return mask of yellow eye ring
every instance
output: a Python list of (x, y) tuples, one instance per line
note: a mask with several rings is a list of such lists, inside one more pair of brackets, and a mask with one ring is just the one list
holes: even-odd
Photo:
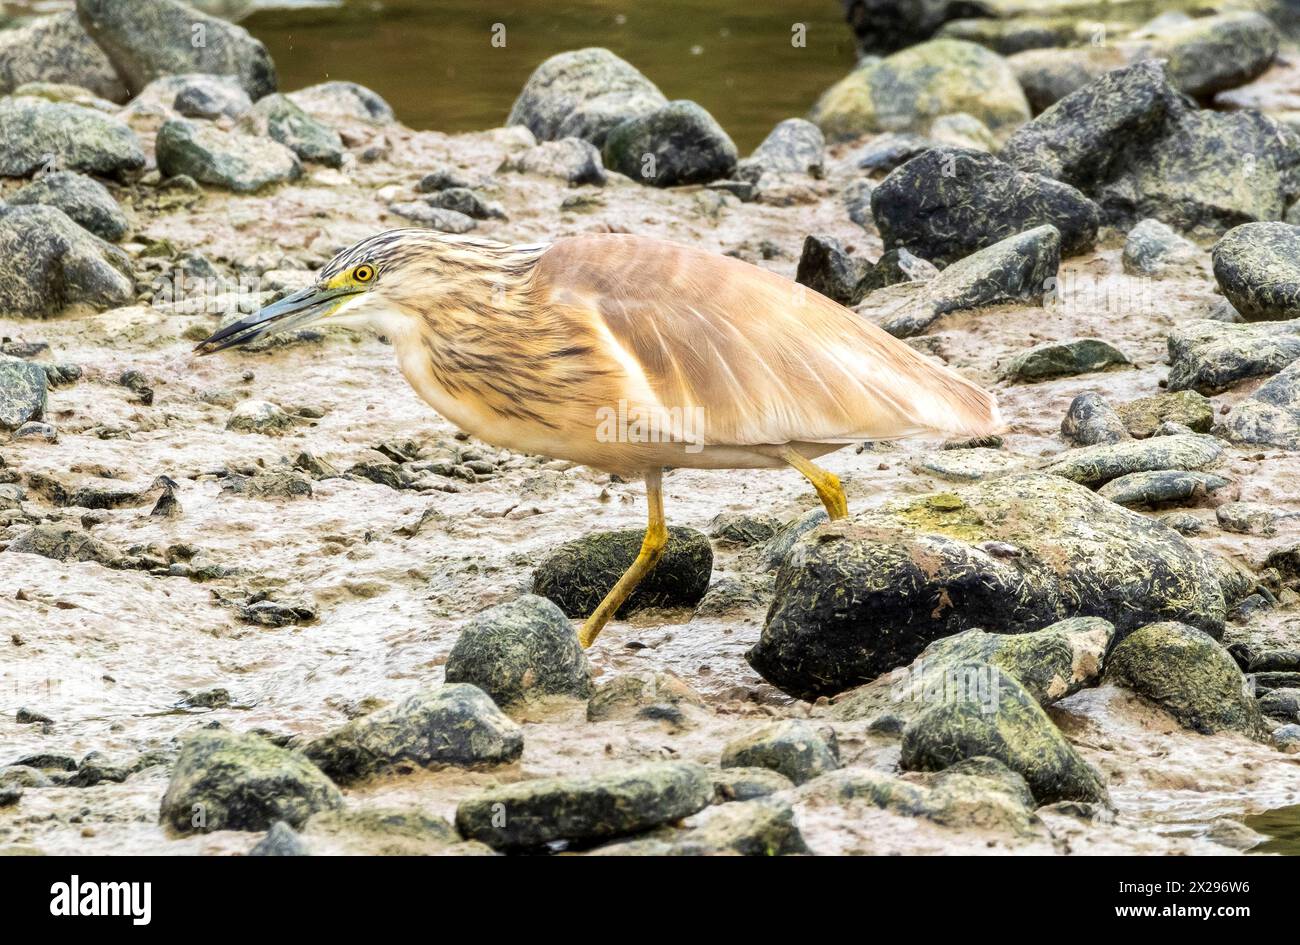
[(352, 276), (355, 281), (359, 283), (365, 283), (371, 281), (375, 274), (374, 268), (368, 264), (364, 264), (357, 267), (353, 270)]

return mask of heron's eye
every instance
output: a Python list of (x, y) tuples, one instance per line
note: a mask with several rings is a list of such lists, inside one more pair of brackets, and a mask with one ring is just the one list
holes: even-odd
[(370, 281), (374, 278), (375, 272), (374, 268), (368, 264), (364, 264), (357, 267), (353, 270), (352, 276), (355, 281), (359, 283), (366, 283)]

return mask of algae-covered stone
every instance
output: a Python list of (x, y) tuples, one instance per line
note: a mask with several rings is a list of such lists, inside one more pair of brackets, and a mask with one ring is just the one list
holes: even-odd
[(1279, 33), (1271, 21), (1260, 12), (1241, 10), (1195, 19), (1158, 34), (1148, 46), (1137, 51), (1135, 55), (1167, 59), (1166, 69), (1171, 82), (1182, 92), (1200, 98), (1247, 83), (1264, 73), (1272, 63), (1278, 51)]
[(287, 97), (279, 93), (263, 97), (255, 104), (249, 124), (260, 129), (264, 125), (266, 134), (295, 153), (301, 160), (319, 163), (336, 168), (342, 165), (345, 152), (341, 138), (334, 129), (313, 117)]
[(1300, 322), (1231, 324), (1210, 320), (1183, 323), (1172, 329), (1168, 337), (1169, 361), (1168, 389), (1172, 391), (1193, 390), (1206, 394), (1222, 391), (1245, 379), (1275, 374), (1300, 357)]
[(986, 153), (969, 149), (932, 148), (890, 173), (871, 194), (872, 212), (886, 250), (901, 246), (941, 266), (1024, 231), (1049, 224), (1059, 230), (1061, 255), (1068, 256), (1087, 251), (1094, 245), (1099, 219), (1099, 207), (1073, 187), (1037, 174), (1025, 173)]
[(866, 279), (873, 268), (869, 261), (851, 256), (843, 248), (839, 241), (833, 238), (811, 234), (805, 238), (795, 276), (795, 281), (843, 305), (849, 306), (856, 305), (867, 292)]
[(58, 171), (41, 177), (8, 197), (9, 203), (16, 206), (38, 204), (56, 207), (78, 224), (98, 237), (112, 242), (119, 240), (128, 232), (129, 224), (119, 205), (103, 185), (91, 178), (71, 171)]
[(646, 115), (667, 104), (667, 100), (654, 84), (630, 64), (604, 48), (588, 48), (558, 54), (546, 60), (532, 73), (510, 111), (506, 125), (525, 125), (541, 142), (570, 137), (582, 138), (600, 147), (611, 129), (623, 121)]
[[(1218, 506), (1215, 510), (1217, 523), (1223, 530), (1235, 533), (1270, 536), (1276, 532), (1278, 520), (1283, 516), (1280, 510), (1256, 502), (1228, 502)], [(1284, 669), (1300, 669), (1300, 654), (1296, 654), (1296, 665), (1283, 667), (1272, 666), (1266, 667), (1256, 667), (1252, 660), (1252, 668)]]
[(303, 752), (338, 783), (348, 784), (382, 771), (416, 768), (463, 767), (509, 764), (519, 759), (523, 749), (523, 736), (521, 728), (501, 712), (486, 693), (472, 685), (451, 683), (423, 690), (397, 704), (374, 711), (308, 743)]
[(1153, 436), (1164, 423), (1172, 421), (1183, 425), (1198, 433), (1209, 433), (1214, 421), (1214, 409), (1210, 401), (1203, 395), (1191, 390), (1181, 390), (1160, 393), (1121, 403), (1115, 409), (1127, 432), (1134, 438), (1147, 438)]
[(1122, 265), (1125, 272), (1132, 275), (1159, 276), (1179, 268), (1189, 268), (1199, 264), (1202, 254), (1196, 244), (1180, 235), (1169, 226), (1157, 220), (1148, 218), (1137, 223), (1127, 234), (1122, 255)]
[(729, 177), (736, 168), (737, 152), (734, 143), (712, 116), (698, 104), (690, 101), (673, 101), (649, 113), (622, 122), (607, 131), (602, 153), (604, 165), (641, 183), (658, 187), (703, 183)]
[[(1041, 304), (1056, 282), (1061, 253), (1061, 237), (1057, 227), (1047, 224), (1016, 234), (977, 251), (953, 263), (931, 279), (901, 285), (900, 289), (911, 290), (915, 302), (901, 307), (886, 293), (869, 300), (859, 311), (865, 313), (868, 306), (878, 304), (890, 312), (880, 326), (896, 337), (911, 337), (925, 331), (945, 314), (1011, 302)], [(863, 284), (870, 285), (871, 276), (869, 272)]]
[(1008, 55), (1007, 61), (1020, 83), (1033, 112), (1037, 114), (1044, 112), (1057, 102), (1110, 72), (1128, 65), (1129, 59), (1125, 52), (1111, 45), (1094, 46), (1090, 45), (1071, 48), (1029, 49)]
[(1023, 777), (1039, 804), (1062, 800), (1108, 803), (1107, 791), (1096, 773), (1059, 732), (1029, 692), (1013, 678), (993, 665), (984, 664), (981, 676), (988, 679), (981, 692), (958, 692), (924, 712), (904, 729), (899, 765), (905, 770), (940, 771), (967, 759), (988, 755)]
[[(644, 534), (640, 528), (594, 533), (567, 543), (546, 557), (535, 570), (532, 583), (533, 593), (553, 600), (568, 617), (584, 617), (590, 614), (632, 563), (640, 549)], [(675, 526), (669, 528), (669, 541), (661, 559), (617, 612), (622, 615), (647, 607), (693, 606), (704, 596), (711, 575), (713, 556), (707, 537), (693, 529)]]
[(707, 768), (688, 762), (649, 763), (613, 773), (584, 777), (534, 779), (490, 789), (459, 803), (455, 823), (462, 836), (481, 841), (498, 850), (531, 849), (562, 840), (583, 844), (639, 833), (694, 814), (710, 804), (714, 789)]
[(265, 46), (241, 27), (173, 0), (151, 0), (147, 3), (125, 3), (118, 0), (77, 0), (77, 14), (83, 27), (108, 56), (133, 95), (161, 75), (197, 73), (235, 76), (251, 98), (256, 99), (275, 91), (277, 79), (274, 65)]
[(801, 784), (826, 772), (840, 767), (839, 750), (834, 730), (828, 726), (818, 727), (806, 721), (797, 719), (772, 722), (728, 743), (723, 750), (721, 761), (722, 767), (763, 767), (775, 770), (797, 784)]
[(809, 116), (829, 137), (841, 139), (888, 131), (920, 131), (940, 115), (962, 112), (973, 115), (995, 132), (1017, 125), (1030, 117), (1028, 104), (1011, 68), (999, 55), (975, 44), (958, 40), (943, 39), (926, 42), (879, 60), (862, 64), (821, 96)]
[(824, 508), (819, 507), (805, 513), (801, 516), (782, 527), (763, 547), (762, 564), (765, 571), (778, 569), (798, 540), (829, 520)]
[(55, 207), (39, 205), (11, 207), (0, 215), (0, 316), (43, 317), (56, 314), (69, 306), (86, 305), (101, 309), (124, 305), (131, 301), (134, 289), (130, 260), (124, 252), (88, 232)]
[(1087, 446), (1120, 442), (1129, 438), (1129, 434), (1120, 415), (1101, 395), (1094, 392), (1085, 392), (1073, 398), (1061, 425), (1062, 436), (1075, 446)]
[(204, 125), (180, 119), (165, 122), (157, 134), (156, 146), (159, 169), (167, 176), (186, 175), (197, 181), (241, 193), (251, 193), (272, 184), (295, 179), (302, 173), (299, 159), (293, 151), (275, 141), (253, 136), (225, 132), (212, 125)]
[(313, 815), (302, 830), (301, 839), (311, 855), (392, 856), (418, 856), (445, 855), (456, 852), (463, 843), (454, 828), (445, 819), (422, 811), (380, 807), (365, 807), (351, 810), (331, 810)]
[(1230, 230), (1214, 246), (1212, 252), (1215, 276), (1224, 295), (1247, 321), (1292, 319), (1300, 316), (1300, 227), (1281, 222), (1257, 222), (1244, 224)]
[(986, 663), (996, 666), (1016, 679), (1042, 705), (1050, 704), (1098, 681), (1104, 655), (1115, 633), (1115, 627), (1110, 621), (1095, 617), (1076, 617), (1056, 622), (1040, 630), (1021, 634), (996, 634), (974, 629), (935, 641), (924, 650), (911, 671), (912, 676), (939, 668), (953, 667), (968, 663)]
[(17, 537), (8, 545), (7, 554), (34, 554), (60, 561), (94, 562), (110, 567), (115, 567), (121, 562), (123, 555), (118, 548), (80, 529), (55, 523), (38, 524)]
[(591, 670), (574, 627), (553, 602), (534, 595), (525, 595), (479, 614), (467, 623), (448, 656), (445, 671), (446, 682), (473, 684), (487, 693), (498, 705), (508, 706), (526, 699), (552, 695), (586, 698), (592, 691)]
[(1300, 361), (1296, 361), (1260, 387), (1249, 397), (1238, 403), (1224, 419), (1224, 434), (1234, 443), (1269, 445), (1291, 450), (1300, 450)]
[(222, 730), (201, 730), (187, 738), (176, 761), (159, 811), (162, 825), (183, 833), (222, 830), (265, 830), (278, 820), (299, 828), (313, 813), (342, 807), (342, 795), (324, 774), (299, 754), (277, 746), (255, 734), (237, 734)]
[(24, 97), (0, 99), (0, 139), (6, 144), (0, 151), (0, 176), (25, 177), (42, 168), (51, 167), (104, 175), (116, 175), (143, 168), (145, 158), (139, 139), (125, 123), (93, 109), (72, 104), (51, 102), (39, 98)]
[(714, 856), (718, 855), (775, 856), (805, 854), (809, 852), (795, 818), (792, 806), (784, 799), (766, 797), (708, 809), (693, 819), (690, 826), (683, 828), (665, 827), (642, 838), (604, 846), (594, 851), (594, 855), (638, 856)]
[(1212, 474), (1178, 470), (1149, 470), (1122, 475), (1109, 481), (1098, 490), (1099, 494), (1121, 505), (1130, 506), (1149, 506), (1203, 499), (1230, 484), (1229, 480)]
[(1030, 381), (1095, 372), (1111, 367), (1130, 364), (1128, 358), (1111, 344), (1103, 340), (1094, 338), (1083, 338), (1064, 342), (1043, 343), (1018, 354), (1004, 367), (1002, 374), (1005, 379), (1016, 381)]
[(714, 804), (746, 801), (770, 795), (794, 787), (794, 782), (782, 774), (769, 768), (759, 767), (725, 767), (714, 773)]
[(8, 95), (31, 83), (39, 82), (80, 87), (101, 98), (116, 102), (125, 100), (127, 92), (110, 61), (79, 23), (75, 13), (70, 11), (36, 19), (23, 25), (0, 30), (0, 94)]
[(702, 708), (705, 704), (703, 698), (672, 672), (647, 672), (618, 675), (598, 687), (588, 703), (587, 715), (588, 721), (605, 721), (638, 718), (671, 720), (684, 706)]
[(1130, 473), (1158, 470), (1202, 470), (1219, 462), (1224, 450), (1222, 442), (1211, 436), (1200, 434), (1179, 434), (1142, 440), (1134, 440), (1076, 448), (1056, 455), (1044, 471), (1080, 483), (1096, 486)]
[(30, 420), (43, 418), (46, 408), (48, 384), (46, 373), (39, 365), (16, 358), (2, 357), (0, 361), (0, 428), (14, 431)]
[(745, 547), (761, 544), (771, 539), (782, 527), (780, 520), (771, 515), (742, 512), (723, 512), (714, 517), (708, 527), (708, 534), (717, 541), (733, 545)]
[(1257, 704), (1260, 711), (1265, 717), (1290, 723), (1300, 723), (1300, 689), (1294, 688), (1277, 688), (1264, 693), (1260, 697)]
[(309, 856), (311, 853), (306, 843), (290, 825), (283, 821), (276, 821), (267, 832), (249, 852), (248, 856)]
[(1171, 528), (1126, 510), (1061, 477), (1035, 473), (998, 477), (960, 490), (893, 503), (816, 531), (795, 544), (778, 575), (775, 597), (759, 642), (746, 654), (751, 664), (772, 684), (799, 696), (832, 694), (868, 681), (915, 658), (933, 640), (976, 627), (1005, 634), (1036, 630), (1071, 616), (1101, 616), (1122, 631), (1159, 619), (1180, 619), (1221, 634), (1225, 611), (1222, 587), (1204, 556)]
[(1259, 710), (1247, 689), (1242, 672), (1228, 651), (1208, 634), (1180, 622), (1164, 621), (1143, 626), (1130, 633), (1113, 650), (1107, 660), (1104, 679), (1134, 691), (1160, 705), (1184, 726), (1205, 734), (1233, 731), (1261, 739), (1265, 733)]

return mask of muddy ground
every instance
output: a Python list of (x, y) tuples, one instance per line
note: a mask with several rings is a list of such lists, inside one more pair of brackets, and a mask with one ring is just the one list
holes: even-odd
[[(179, 482), (180, 518), (151, 518), (149, 504), (107, 511), (92, 533), (121, 547), (188, 544), (234, 573), (208, 582), (0, 553), (0, 763), (37, 752), (101, 753), (126, 762), (206, 723), (311, 736), (442, 677), (442, 666), (465, 618), (528, 590), (533, 564), (555, 545), (591, 530), (638, 526), (644, 522), (643, 488), (584, 468), (482, 447), (502, 461), (495, 476), (421, 492), (344, 478), (321, 480), (311, 498), (262, 500), (222, 492), (221, 471), (281, 466), (306, 449), (340, 469), (382, 456), (373, 447), (395, 441), (473, 446), (419, 400), (397, 371), (391, 347), (380, 338), (336, 332), (319, 341), (197, 359), (190, 349), (218, 318), (140, 306), (40, 321), (0, 321), (0, 335), (50, 344), (50, 359), (81, 365), (81, 382), (51, 391), (48, 415), (59, 441), (19, 440), (0, 446), (6, 467), (75, 484), (107, 478), (142, 488), (162, 473)], [(748, 203), (700, 187), (658, 191), (614, 176), (606, 188), (582, 187), (495, 170), (520, 139), (510, 129), (454, 137), (391, 127), (366, 133), (390, 147), (379, 161), (311, 171), (302, 181), (257, 196), (204, 195), (168, 204), (146, 185), (114, 191), (134, 213), (136, 253), (164, 239), (175, 252), (198, 251), (229, 274), (237, 263), (290, 281), (355, 239), (404, 222), (385, 210), (437, 164), (461, 167), (506, 208), (509, 220), (480, 223), (476, 234), (521, 243), (604, 229), (654, 235), (740, 255), (791, 277), (806, 233), (829, 234), (873, 260), (881, 252), (880, 238), (850, 221), (838, 194), (856, 172), (852, 146), (832, 147), (826, 179), (791, 187), (788, 206)], [(1082, 691), (1049, 710), (1066, 735), (1103, 774), (1119, 813), (1111, 826), (1054, 814), (1034, 839), (955, 829), (872, 809), (796, 807), (804, 837), (815, 852), (1228, 852), (1215, 821), (1300, 803), (1300, 758), (1235, 736), (1199, 737), (1125, 691), (1109, 688)], [(1114, 403), (1157, 392), (1166, 373), (1164, 340), (1171, 325), (1203, 316), (1217, 297), (1207, 269), (1142, 283), (1120, 270), (1121, 234), (1111, 233), (1097, 252), (1064, 262), (1062, 298), (1050, 307), (1004, 306), (944, 319), (931, 334), (947, 363), (996, 390), (1013, 428), (1004, 448), (1035, 456), (1063, 450), (1058, 426), (1072, 397), (1095, 388)], [(518, 766), (486, 772), (445, 771), (376, 780), (346, 792), (349, 801), (411, 805), (448, 816), (475, 786), (536, 775), (591, 772), (643, 759), (678, 758), (716, 764), (723, 743), (763, 719), (820, 713), (763, 683), (742, 658), (762, 629), (762, 600), (741, 617), (694, 619), (689, 611), (644, 612), (609, 625), (590, 654), (597, 682), (627, 671), (671, 669), (705, 697), (709, 707), (682, 731), (649, 721), (588, 723), (581, 705), (525, 709), (525, 752)], [(28, 790), (20, 805), (0, 811), (0, 846), (56, 853), (243, 853), (259, 838), (234, 831), (172, 839), (157, 823), (166, 770), (155, 766), (119, 784)], [(669, 522), (704, 529), (720, 511), (762, 512), (792, 520), (818, 502), (794, 471), (676, 471), (664, 478)], [(831, 454), (822, 462), (843, 479), (852, 510), (953, 485), (914, 468), (938, 443), (917, 442)], [(1135, 368), (1010, 387), (998, 380), (999, 363), (1035, 343), (1082, 336), (1104, 337), (1130, 355)], [(1300, 513), (1300, 454), (1233, 448), (1223, 468), (1237, 497)], [(269, 628), (246, 624), (226, 599), (260, 591), (313, 604), (320, 616), (306, 625)], [(283, 437), (225, 430), (232, 403), (252, 397), (307, 415)], [(1195, 541), (1254, 568), (1295, 530), (1266, 539), (1220, 532), (1209, 506), (1193, 510), (1210, 525)], [(898, 744), (852, 724), (837, 724), (845, 761), (892, 768)], [(1251, 633), (1300, 649), (1300, 612), (1281, 610), (1229, 629), (1227, 640)], [(718, 546), (713, 578), (757, 569), (752, 557)], [(182, 708), (185, 693), (227, 688), (229, 708)], [(143, 372), (156, 391), (150, 407), (117, 381), (128, 368)], [(82, 513), (31, 494), (25, 507), (77, 523)], [(19, 706), (50, 716), (49, 731), (14, 721)], [(1247, 387), (1213, 399), (1222, 408), (1250, 392)]]

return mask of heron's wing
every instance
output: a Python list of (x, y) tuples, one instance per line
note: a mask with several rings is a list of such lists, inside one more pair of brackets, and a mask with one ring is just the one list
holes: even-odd
[(981, 436), (1002, 427), (993, 396), (902, 343), (854, 313), (811, 290), (739, 260), (664, 241), (614, 234), (598, 234), (560, 239), (540, 257), (534, 285), (549, 306), (581, 321), (603, 347), (606, 356), (620, 365), (632, 400), (647, 389), (662, 407), (695, 410), (702, 419), (706, 445), (746, 445), (891, 439), (930, 432), (961, 436)]

